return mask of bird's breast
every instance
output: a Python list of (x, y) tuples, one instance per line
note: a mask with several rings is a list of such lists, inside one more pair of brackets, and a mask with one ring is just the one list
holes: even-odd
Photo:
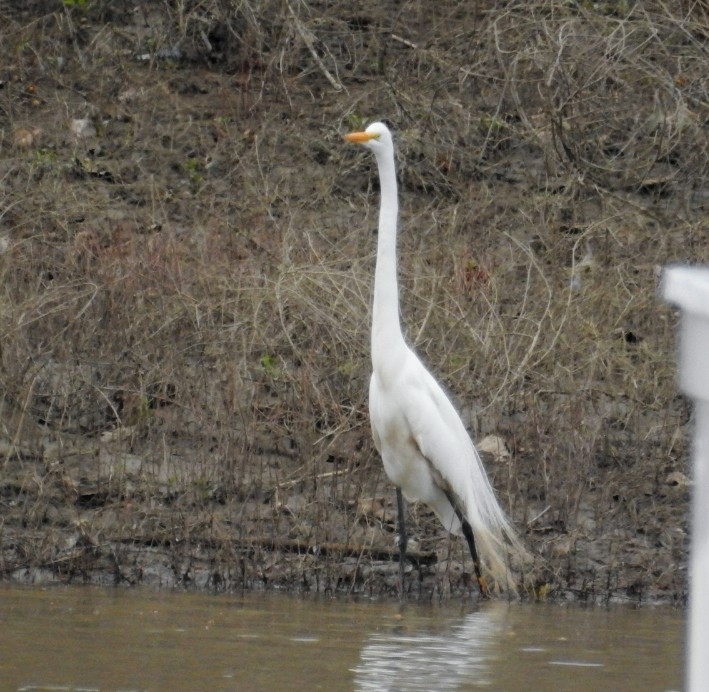
[(411, 500), (421, 499), (429, 494), (431, 485), (434, 483), (428, 463), (421, 453), (405, 415), (405, 409), (396, 391), (390, 391), (382, 387), (374, 375), (370, 384), (370, 420), (375, 440), (387, 475), (392, 482), (403, 490), (406, 496)]

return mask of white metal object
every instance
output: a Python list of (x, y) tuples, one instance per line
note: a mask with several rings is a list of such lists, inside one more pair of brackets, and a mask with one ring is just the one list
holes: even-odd
[(681, 310), (679, 360), (679, 372), (680, 388), (695, 401), (695, 419), (693, 453), (693, 474), (694, 482), (691, 518), (690, 584), (688, 638), (686, 670), (686, 688), (688, 692), (706, 691), (709, 678), (709, 566), (709, 268), (694, 268), (678, 266), (664, 269), (662, 295), (667, 302), (677, 305)]

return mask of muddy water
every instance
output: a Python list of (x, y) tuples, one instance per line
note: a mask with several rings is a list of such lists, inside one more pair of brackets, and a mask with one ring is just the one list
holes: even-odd
[(679, 690), (682, 678), (683, 613), (667, 608), (576, 608), (546, 605), (511, 605), (496, 602), (474, 605), (424, 606), (383, 602), (291, 598), (274, 594), (223, 595), (165, 594), (86, 588), (29, 589), (0, 587), (0, 689), (5, 690), (449, 690), (481, 689), (515, 691)]

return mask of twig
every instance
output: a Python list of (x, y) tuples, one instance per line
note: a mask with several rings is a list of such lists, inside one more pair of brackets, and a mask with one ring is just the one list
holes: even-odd
[(325, 77), (330, 83), (335, 90), (339, 91), (343, 89), (343, 85), (334, 77), (326, 67), (317, 53), (314, 46), (315, 36), (301, 23), (288, 0), (286, 0), (286, 4), (291, 15), (298, 33), (308, 49), (319, 68)]
[[(364, 545), (339, 543), (311, 543), (293, 539), (279, 539), (259, 536), (242, 541), (235, 541), (206, 538), (195, 540), (193, 544), (215, 549), (224, 548), (231, 545), (238, 551), (250, 554), (257, 548), (266, 550), (317, 556), (361, 557), (365, 555), (376, 561), (399, 561), (399, 551), (382, 548), (372, 548)], [(175, 542), (174, 537), (150, 534), (117, 539), (109, 542), (113, 543), (134, 545), (172, 547)], [(437, 562), (437, 554), (433, 551), (407, 551), (406, 558), (415, 565), (431, 565)], [(190, 541), (181, 541), (181, 543), (193, 543)]]
[(529, 527), (537, 521), (545, 514), (551, 509), (551, 505), (549, 505), (546, 507), (540, 512), (535, 516), (528, 521), (527, 524)]

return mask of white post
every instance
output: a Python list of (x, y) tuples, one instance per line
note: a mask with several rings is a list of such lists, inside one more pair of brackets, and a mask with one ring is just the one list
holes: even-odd
[(691, 541), (689, 581), (689, 615), (686, 669), (686, 691), (693, 692), (709, 689), (709, 449), (709, 269), (677, 266), (665, 269), (663, 276), (663, 295), (666, 301), (677, 305), (681, 310), (679, 361), (679, 374), (680, 388), (693, 399), (695, 406), (693, 457), (693, 475)]

